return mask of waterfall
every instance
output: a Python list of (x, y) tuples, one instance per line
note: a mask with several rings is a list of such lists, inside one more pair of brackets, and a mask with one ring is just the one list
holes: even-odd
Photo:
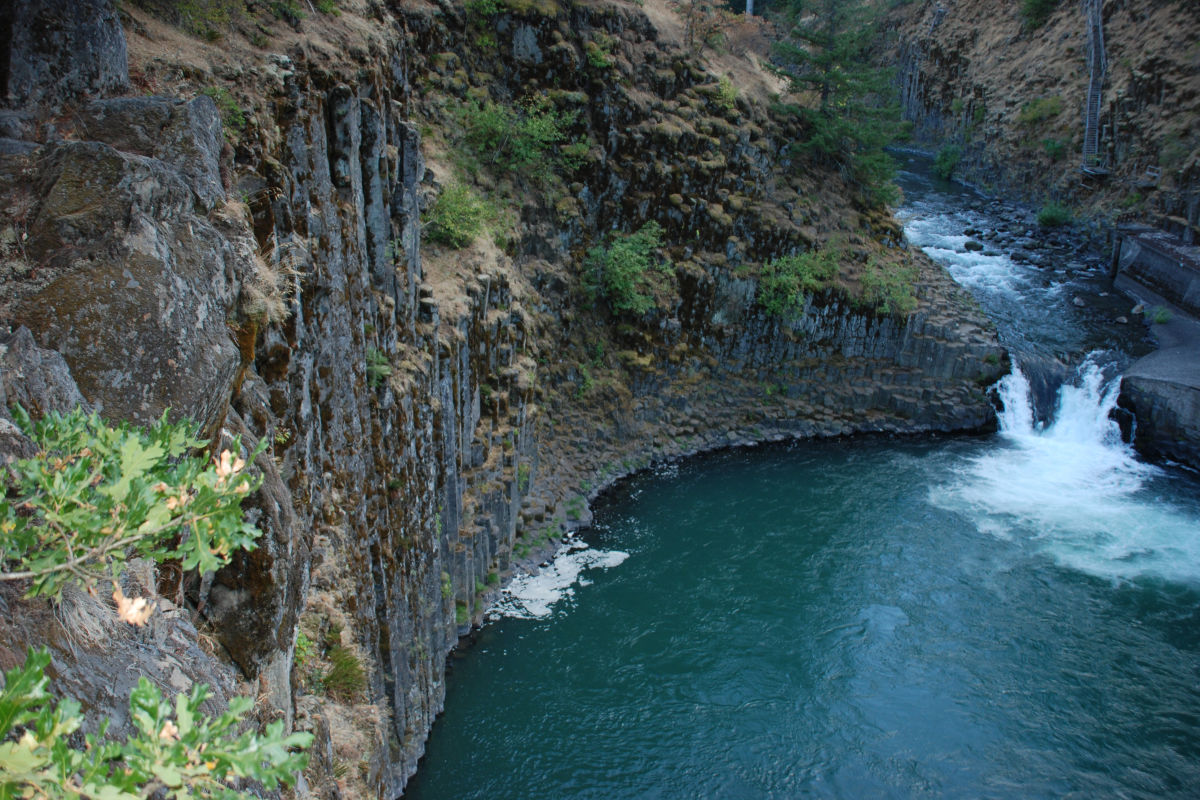
[(1159, 501), (1156, 484), (1164, 475), (1161, 469), (1138, 461), (1131, 446), (1122, 441), (1118, 424), (1110, 418), (1119, 390), (1119, 375), (1092, 353), (1059, 389), (1053, 413), (1043, 425), (1037, 422), (1029, 382), (1018, 366), (996, 386), (1004, 407), (1000, 417), (1000, 446), (963, 461), (952, 484), (932, 488), (931, 497), (936, 504), (968, 516), (980, 532), (1020, 542), (1070, 568), (1112, 579), (1133, 579), (1147, 576), (1188, 581), (1200, 580), (1200, 542), (1192, 515)]

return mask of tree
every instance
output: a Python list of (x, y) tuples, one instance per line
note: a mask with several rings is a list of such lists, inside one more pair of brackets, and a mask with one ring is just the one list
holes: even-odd
[(895, 200), (895, 187), (890, 183), (896, 168), (883, 149), (900, 129), (899, 108), (892, 100), (891, 71), (872, 65), (869, 51), (877, 36), (878, 14), (874, 7), (863, 0), (794, 0), (786, 16), (793, 25), (788, 38), (775, 44), (777, 66), (790, 79), (792, 90), (802, 98), (802, 104), (783, 107), (806, 121), (809, 137), (796, 145), (800, 150), (833, 160), (865, 189), (870, 200), (881, 204)]

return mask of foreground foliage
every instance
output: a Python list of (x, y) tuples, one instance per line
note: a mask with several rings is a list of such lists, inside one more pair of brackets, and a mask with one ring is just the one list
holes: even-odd
[(238, 731), (254, 702), (248, 697), (233, 697), (226, 712), (215, 719), (199, 712), (209, 693), (205, 686), (195, 686), (190, 693), (177, 695), (173, 708), (143, 676), (130, 696), (130, 718), (136, 732), (123, 742), (103, 741), (104, 728), (99, 735), (88, 735), (82, 748), (68, 744), (82, 723), (79, 703), (71, 699), (55, 700), (47, 691), (49, 681), (44, 672), (50, 661), (48, 650), (30, 650), (24, 665), (7, 672), (0, 696), (0, 800), (23, 797), (51, 799), (88, 797), (100, 800), (139, 800), (163, 789), (171, 798), (238, 798), (248, 796), (229, 787), (228, 782), (239, 777), (260, 781), (269, 789), (293, 782), (295, 774), (307, 764), (307, 754), (293, 751), (309, 747), (313, 737), (308, 733), (284, 734), (282, 720), (269, 724), (262, 735), (252, 730)]
[(145, 430), (125, 426), (110, 427), (96, 414), (77, 409), (65, 415), (52, 412), (34, 424), (23, 409), (15, 408), (14, 419), (39, 450), (36, 457), (17, 461), (8, 467), (8, 494), (0, 499), (0, 580), (31, 579), (28, 595), (58, 597), (65, 583), (73, 580), (90, 589), (107, 576), (115, 584), (128, 557), (145, 557), (157, 562), (178, 558), (183, 569), (211, 572), (228, 563), (233, 550), (252, 549), (261, 531), (243, 520), (239, 502), (262, 482), (244, 471), (245, 462), (226, 449), (214, 463), (186, 454), (205, 446), (189, 423), (169, 423), (165, 415)]

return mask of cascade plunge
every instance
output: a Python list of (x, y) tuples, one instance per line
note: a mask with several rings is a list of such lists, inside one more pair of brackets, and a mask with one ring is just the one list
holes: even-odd
[(1119, 388), (1119, 377), (1102, 367), (1093, 354), (1081, 364), (1074, 381), (1061, 385), (1052, 418), (1042, 425), (1035, 421), (1028, 382), (1018, 366), (997, 386), (1003, 404), (999, 445), (965, 462), (956, 480), (931, 491), (933, 502), (969, 516), (980, 530), (1001, 536), (1025, 536), (1062, 564), (1099, 576), (1125, 579), (1148, 576), (1184, 581), (1200, 579), (1200, 544), (1195, 517), (1164, 504), (1151, 487), (1155, 478), (1163, 478), (1162, 470), (1138, 461), (1131, 447), (1122, 441), (1118, 425), (1110, 418)]

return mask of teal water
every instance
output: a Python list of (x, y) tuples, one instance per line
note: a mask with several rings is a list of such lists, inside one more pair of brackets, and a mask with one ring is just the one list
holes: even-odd
[[(1134, 531), (1127, 552), (1110, 540), (1105, 559), (1078, 562), (1079, 540), (1070, 525), (997, 512), (975, 498), (998, 451), (1022, 457), (1021, 443), (979, 439), (920, 442), (857, 439), (722, 453), (632, 480), (603, 502), (588, 540), (596, 549), (629, 553), (616, 567), (590, 569), (547, 617), (489, 623), (451, 670), (446, 708), (406, 798), (448, 798), (1137, 797), (1195, 797), (1200, 777), (1200, 562), (1188, 549), (1148, 551)], [(1160, 511), (1151, 534), (1184, 537), (1198, 533), (1197, 485), (1185, 476), (1157, 471), (1140, 475), (1121, 502)]]

